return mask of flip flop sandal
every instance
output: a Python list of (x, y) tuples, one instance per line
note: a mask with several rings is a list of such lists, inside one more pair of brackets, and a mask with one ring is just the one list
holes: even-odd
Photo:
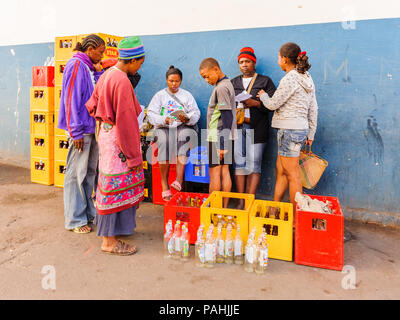
[(165, 190), (167, 191), (163, 191), (162, 194), (162, 198), (164, 201), (168, 201), (172, 198), (172, 194), (170, 190)]
[[(87, 225), (85, 226), (83, 226), (75, 228), (69, 231), (73, 231), (74, 233), (81, 234), (88, 234), (92, 232), (92, 229)], [(90, 230), (88, 231), (84, 231), (83, 228), (86, 227)]]
[(178, 191), (179, 192), (182, 190), (182, 186), (181, 185), (178, 181), (174, 181), (171, 185), (171, 187)]
[[(102, 250), (104, 253), (113, 254), (111, 255), (127, 256), (137, 253), (137, 248), (126, 243), (120, 240), (118, 240), (117, 244), (116, 244), (112, 250), (113, 251), (106, 251)], [(134, 251), (132, 251), (128, 250), (132, 247), (134, 247)]]

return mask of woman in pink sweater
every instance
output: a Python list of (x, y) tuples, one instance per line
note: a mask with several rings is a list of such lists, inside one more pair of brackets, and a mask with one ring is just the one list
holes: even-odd
[(98, 138), (99, 152), (99, 174), (96, 195), (96, 204), (97, 212), (95, 223), (98, 227), (98, 236), (103, 236), (102, 251), (113, 254), (122, 255), (130, 255), (136, 253), (136, 247), (125, 243), (115, 237), (121, 235), (132, 235), (136, 225), (136, 210), (139, 203), (144, 197), (144, 179), (139, 127), (137, 118), (141, 112), (141, 108), (136, 98), (131, 82), (128, 78), (128, 74), (135, 74), (139, 69), (144, 61), (144, 48), (138, 36), (122, 39), (119, 46), (120, 57), (119, 62), (104, 73), (99, 80), (92, 96), (86, 105), (90, 115), (100, 122), (100, 130)]

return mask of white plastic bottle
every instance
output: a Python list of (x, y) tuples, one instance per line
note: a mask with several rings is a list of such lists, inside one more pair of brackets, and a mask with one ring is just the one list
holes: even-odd
[(241, 237), (240, 226), (239, 224), (237, 227), (236, 235), (234, 243), (234, 263), (238, 265), (243, 265), (244, 261), (243, 254), (243, 242)]

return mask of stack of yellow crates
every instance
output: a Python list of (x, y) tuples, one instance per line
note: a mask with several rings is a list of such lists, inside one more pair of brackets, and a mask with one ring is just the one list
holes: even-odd
[(46, 66), (32, 67), (32, 86), (30, 92), (30, 110), (31, 154), (31, 180), (32, 182), (51, 186), (54, 182), (54, 129), (54, 67)]
[[(55, 161), (54, 168), (54, 185), (57, 187), (63, 187), (66, 167), (66, 161), (68, 152), (69, 144), (66, 132), (57, 128), (59, 110), (63, 75), (64, 69), (69, 59), (71, 59), (73, 55), (73, 50), (78, 42), (82, 43), (87, 34), (83, 35), (60, 37), (55, 37), (55, 90), (54, 94), (55, 108), (54, 142), (54, 157)], [(119, 41), (123, 39), (123, 37), (114, 36), (101, 33), (95, 33), (105, 41), (106, 45), (106, 50), (104, 55), (104, 59), (113, 58), (118, 58), (118, 47)]]

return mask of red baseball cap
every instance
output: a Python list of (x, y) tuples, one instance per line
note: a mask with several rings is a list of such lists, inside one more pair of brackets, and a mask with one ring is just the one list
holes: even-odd
[(102, 65), (103, 69), (109, 68), (112, 67), (118, 63), (118, 59), (117, 59), (109, 58), (111, 59), (106, 59), (102, 61)]

